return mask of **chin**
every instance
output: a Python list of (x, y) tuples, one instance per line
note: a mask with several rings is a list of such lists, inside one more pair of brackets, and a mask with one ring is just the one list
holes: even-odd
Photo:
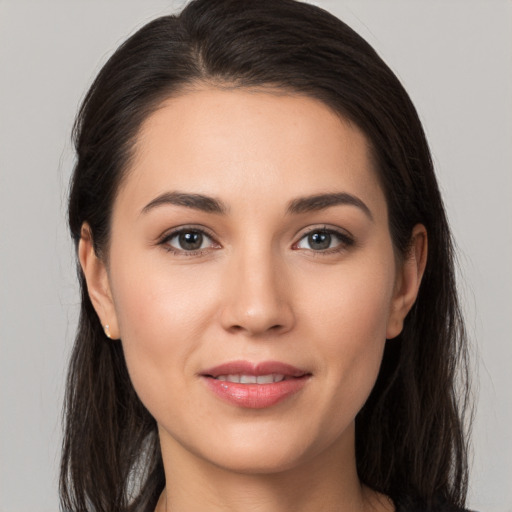
[(190, 447), (201, 460), (207, 461), (219, 468), (241, 474), (276, 474), (297, 468), (306, 463), (310, 464), (314, 459), (323, 460), (324, 456), (338, 451), (338, 447), (346, 444), (341, 440), (346, 436), (337, 436), (325, 431), (323, 436), (305, 429), (294, 430), (281, 424), (266, 428), (262, 425), (258, 428), (227, 428), (221, 436), (206, 437), (202, 443), (194, 448)]
[(248, 446), (236, 449), (230, 449), (218, 454), (208, 454), (211, 463), (225, 470), (242, 474), (252, 475), (257, 474), (266, 475), (281, 473), (292, 469), (300, 465), (303, 460), (307, 458), (306, 454), (294, 448), (287, 450), (281, 450), (277, 451), (274, 449), (256, 446)]

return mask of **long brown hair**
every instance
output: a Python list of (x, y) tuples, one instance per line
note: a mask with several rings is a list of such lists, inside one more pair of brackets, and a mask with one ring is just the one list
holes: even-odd
[[(406, 253), (414, 224), (425, 224), (429, 239), (428, 263), (417, 301), (406, 319), (402, 334), (387, 344), (378, 381), (356, 420), (357, 467), (361, 481), (403, 505), (413, 501), (429, 510), (440, 501), (463, 507), (467, 488), (467, 443), (462, 421), (468, 398), (466, 340), (455, 287), (453, 244), (425, 136), (414, 107), (402, 85), (373, 49), (347, 25), (318, 7), (289, 0), (195, 0), (177, 16), (165, 16), (150, 22), (126, 41), (103, 67), (84, 100), (73, 128), (77, 159), (72, 179), (69, 202), (69, 226), (76, 245), (84, 222), (90, 225), (97, 255), (107, 259), (112, 204), (129, 162), (141, 123), (164, 99), (198, 82), (233, 87), (266, 86), (302, 93), (318, 99), (360, 127), (371, 143), (374, 159), (387, 200), (392, 240), (398, 253)], [(81, 315), (69, 369), (65, 409), (65, 431), (61, 469), (61, 501), (64, 511), (106, 511), (153, 510), (165, 481), (155, 421), (137, 397), (129, 378), (120, 342), (108, 342), (88, 296), (85, 280), (79, 267), (78, 271), (82, 294)]]

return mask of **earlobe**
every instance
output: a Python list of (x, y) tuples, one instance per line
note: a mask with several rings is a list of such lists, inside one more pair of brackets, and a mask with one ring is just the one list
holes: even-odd
[(396, 285), (387, 326), (386, 338), (391, 339), (399, 335), (402, 331), (405, 318), (416, 300), (426, 266), (428, 245), (427, 234), (426, 228), (422, 224), (418, 224), (412, 229), (410, 249), (404, 260), (397, 276)]
[(108, 338), (115, 339), (119, 339), (119, 329), (107, 271), (104, 261), (97, 255), (94, 249), (92, 234), (88, 223), (83, 223), (81, 230), (81, 235), (78, 248), (78, 255), (81, 267), (84, 274), (87, 285), (87, 290), (91, 301)]

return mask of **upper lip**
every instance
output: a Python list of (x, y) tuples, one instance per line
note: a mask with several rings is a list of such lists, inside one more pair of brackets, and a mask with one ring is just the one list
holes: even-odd
[(204, 376), (217, 377), (224, 375), (232, 375), (239, 374), (244, 375), (259, 376), (273, 374), (278, 374), (290, 377), (300, 377), (310, 375), (310, 372), (296, 367), (289, 364), (276, 361), (267, 361), (256, 363), (241, 360), (237, 361), (227, 362), (205, 370), (200, 373)]

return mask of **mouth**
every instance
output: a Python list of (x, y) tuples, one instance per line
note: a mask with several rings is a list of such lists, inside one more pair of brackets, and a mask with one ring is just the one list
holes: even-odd
[(216, 396), (233, 405), (244, 408), (259, 409), (270, 407), (292, 396), (301, 390), (312, 375), (310, 372), (281, 362), (271, 361), (254, 364), (246, 361), (236, 361), (223, 364), (204, 371), (200, 375), (205, 381), (209, 389), (214, 392)]
[(256, 375), (238, 374), (229, 374), (227, 375), (220, 375), (217, 377), (211, 377), (217, 380), (243, 384), (269, 384), (283, 381), (287, 378), (285, 375), (279, 374), (273, 374), (254, 376)]
[(268, 361), (257, 363), (253, 363), (246, 361), (233, 361), (213, 367), (204, 371), (201, 375), (222, 381), (245, 384), (269, 384), (306, 376), (312, 373), (296, 367), (289, 364), (276, 361)]

